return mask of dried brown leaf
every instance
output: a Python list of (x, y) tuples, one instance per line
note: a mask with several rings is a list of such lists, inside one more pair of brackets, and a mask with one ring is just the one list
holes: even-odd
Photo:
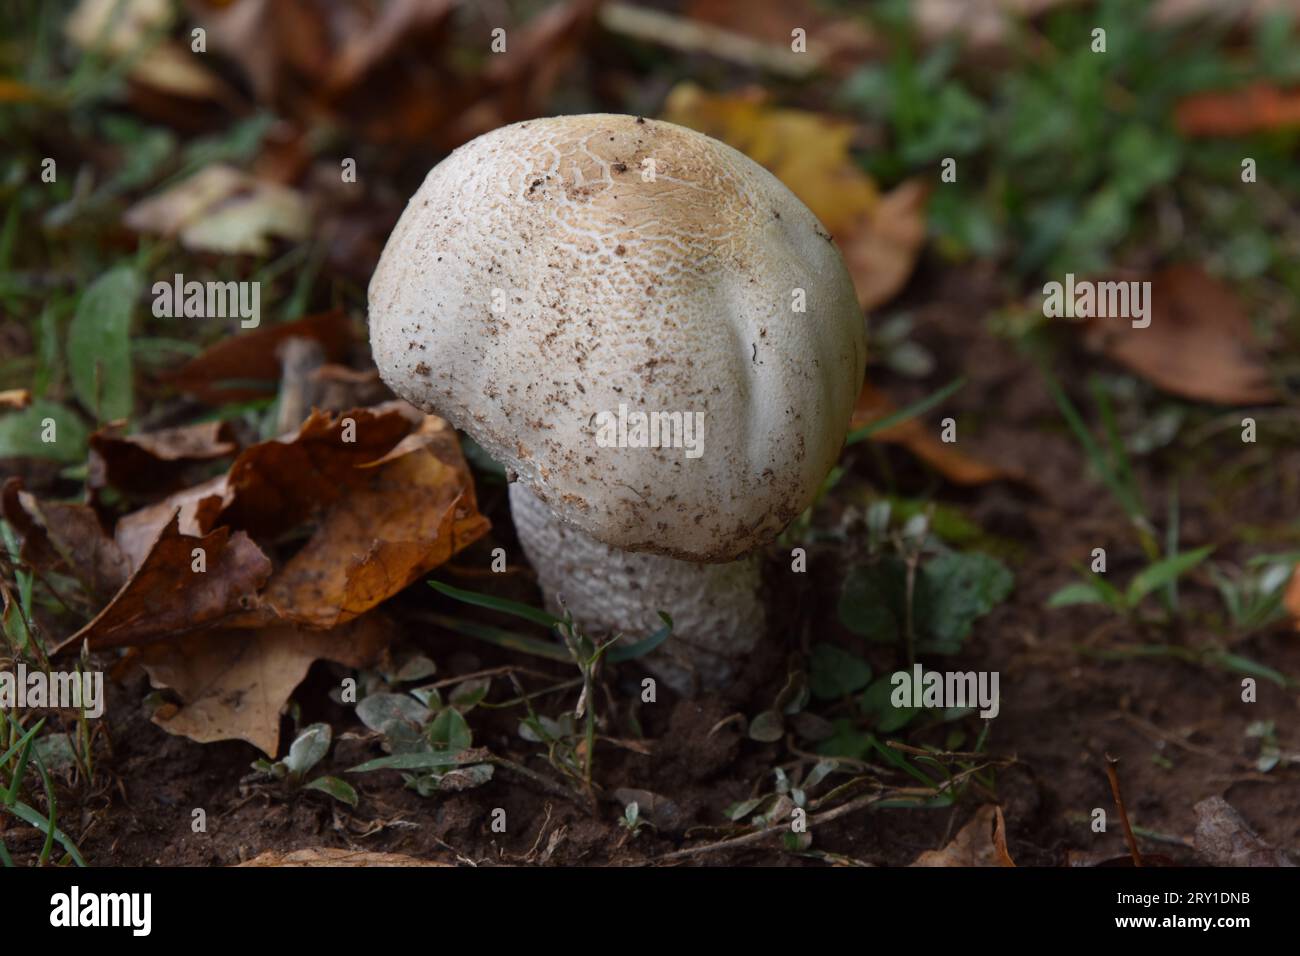
[(228, 423), (214, 421), (131, 435), (123, 434), (121, 428), (105, 427), (90, 436), (88, 487), (95, 489), (111, 486), (121, 490), (139, 492), (169, 490), (175, 486), (185, 467), (196, 462), (209, 461), (232, 455), (239, 449)]
[(902, 290), (913, 272), (927, 238), (927, 208), (930, 186), (921, 179), (911, 179), (900, 184), (873, 204), (868, 214), (853, 224), (845, 234), (837, 238), (863, 310), (869, 311), (890, 300)]
[(338, 309), (292, 322), (265, 326), (224, 339), (188, 362), (178, 370), (165, 378), (173, 386), (209, 405), (216, 405), (267, 397), (274, 394), (280, 377), (280, 362), (277, 356), (278, 346), (289, 337), (311, 338), (321, 343), (329, 360), (340, 361), (346, 354), (351, 338), (350, 325), (344, 313)]
[(326, 659), (354, 668), (370, 664), (391, 639), (392, 630), (387, 618), (370, 614), (338, 629), (312, 632), (285, 625), (259, 630), (209, 630), (142, 647), (139, 658), (155, 687), (172, 689), (183, 702), (177, 711), (155, 713), (154, 722), (167, 731), (202, 743), (230, 739), (244, 740), (274, 758), (279, 750), (280, 715), (291, 695), (315, 660)]
[[(175, 514), (157, 537), (143, 561), (109, 603), (94, 619), (55, 648), (56, 653), (87, 642), (92, 650), (143, 644), (215, 625), (228, 616), (251, 605), (258, 590), (271, 575), (271, 562), (243, 531), (232, 533), (224, 526), (200, 537), (182, 534)], [(198, 570), (195, 549), (201, 549), (203, 570)]]
[(1230, 405), (1273, 402), (1278, 396), (1246, 312), (1233, 290), (1195, 265), (1173, 265), (1151, 278), (1149, 327), (1133, 328), (1129, 317), (1098, 318), (1088, 321), (1088, 336), (1105, 354), (1163, 390), (1192, 399)]
[(95, 511), (87, 505), (57, 502), (41, 502), (34, 495), (21, 490), (21, 480), (10, 477), (0, 491), (0, 513), (13, 526), (21, 541), (20, 558), (38, 573), (65, 571), (74, 577), (94, 596), (105, 600), (119, 589), (129, 574), (129, 561), (115, 542), (104, 530)]
[(1283, 851), (1264, 842), (1229, 803), (1221, 797), (1215, 796), (1200, 801), (1193, 808), (1197, 818), (1194, 842), (1197, 852), (1213, 866), (1230, 867), (1256, 866), (1271, 867), (1293, 867), (1297, 864)]
[(1006, 850), (1004, 837), (998, 836), (1006, 829), (999, 808), (993, 805), (985, 805), (979, 809), (971, 820), (958, 833), (944, 849), (924, 852), (910, 865), (916, 867), (976, 867), (1015, 866)]
[[(912, 418), (873, 434), (869, 440), (901, 445), (930, 465), (954, 483), (969, 486), (979, 485), (1002, 480), (1025, 481), (1025, 476), (1017, 470), (1004, 466), (991, 464), (957, 449), (955, 444), (942, 442), (920, 419)], [(880, 390), (867, 381), (860, 394), (851, 420), (850, 429), (854, 430), (894, 414), (898, 407)]]
[[(424, 446), (367, 471), (368, 481), (354, 487), (326, 511), (315, 534), (271, 580), (261, 596), (258, 608), (243, 617), (239, 623), (284, 620), (316, 628), (329, 628), (355, 618), (411, 584), (489, 530), (488, 521), (475, 511), (471, 478), (462, 460), (459, 468), (444, 463)], [(455, 440), (450, 425), (441, 425)]]

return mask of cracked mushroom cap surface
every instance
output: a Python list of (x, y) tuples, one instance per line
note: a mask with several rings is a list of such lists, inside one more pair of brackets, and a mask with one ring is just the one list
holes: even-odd
[(410, 201), (388, 241), (369, 287), (370, 342), (381, 375), (397, 394), (466, 431), (565, 521), (611, 547), (696, 561), (729, 561), (769, 541), (807, 506), (840, 452), (866, 365), (865, 323), (840, 254), (818, 219), (768, 171), (728, 145), (675, 124), (623, 115), (595, 114), (526, 121), (492, 131), (459, 148), (433, 169)]

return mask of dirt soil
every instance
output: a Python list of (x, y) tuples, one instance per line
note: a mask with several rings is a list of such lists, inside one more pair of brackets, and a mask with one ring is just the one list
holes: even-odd
[[(1012, 547), (1002, 556), (1017, 576), (1012, 598), (978, 623), (963, 652), (944, 667), (1000, 671), (1002, 704), (987, 743), (988, 752), (1016, 760), (996, 773), (996, 795), (1007, 821), (1010, 852), (1021, 866), (1089, 863), (1125, 853), (1119, 826), (1095, 835), (1089, 825), (1092, 808), (1114, 812), (1103, 755), (1117, 756), (1129, 814), (1148, 835), (1143, 847), (1188, 862), (1195, 821), (1193, 805), (1211, 795), (1225, 796), (1268, 843), (1294, 851), (1300, 844), (1300, 790), (1296, 767), (1256, 772), (1257, 743), (1244, 733), (1251, 721), (1296, 722), (1297, 695), (1260, 680), (1258, 703), (1241, 702), (1241, 676), (1166, 658), (1103, 660), (1091, 653), (1122, 643), (1149, 643), (1098, 609), (1047, 610), (1044, 603), (1096, 546), (1107, 547), (1111, 571), (1122, 581), (1142, 564), (1125, 516), (1091, 475), (1031, 361), (988, 331), (987, 313), (1000, 299), (994, 275), (981, 270), (925, 266), (913, 280), (903, 306), (914, 310), (918, 340), (938, 357), (937, 382), (965, 373), (970, 381), (945, 410), (961, 422), (964, 450), (1024, 472), (1028, 481), (957, 490), (892, 446), (856, 446), (847, 456), (851, 473), (817, 523), (833, 523), (863, 490), (887, 485), (910, 496), (930, 492)], [(773, 766), (795, 767), (801, 758), (783, 743), (761, 744), (742, 736), (736, 714), (751, 716), (768, 707), (785, 680), (785, 655), (814, 641), (830, 641), (867, 656), (879, 674), (897, 663), (841, 627), (834, 612), (846, 562), (834, 543), (811, 546), (809, 573), (793, 586), (788, 575), (775, 576), (773, 638), (729, 692), (697, 700), (678, 699), (662, 687), (657, 704), (639, 703), (640, 668), (633, 661), (607, 675), (608, 737), (632, 737), (627, 719), (635, 709), (648, 753), (602, 742), (597, 747), (596, 780), (605, 795), (596, 813), (502, 769), (482, 788), (422, 799), (394, 771), (350, 776), (362, 798), (354, 811), (317, 792), (290, 793), (246, 779), (257, 751), (241, 742), (200, 745), (168, 734), (148, 721), (144, 673), (129, 667), (111, 687), (95, 792), (60, 792), (60, 818), (92, 865), (228, 865), (268, 851), (324, 846), (384, 851), (470, 864), (641, 864), (733, 833), (722, 808), (770, 787)], [(1300, 449), (1257, 451), (1228, 430), (1197, 445), (1176, 447), (1135, 462), (1153, 514), (1160, 514), (1168, 481), (1179, 479), (1184, 547), (1219, 544), (1218, 558), (1237, 559), (1242, 528), (1266, 536), (1294, 512), (1300, 478)], [(982, 802), (973, 793), (954, 808), (859, 810), (815, 829), (814, 848), (873, 865), (901, 865), (944, 845)], [(415, 586), (391, 605), (410, 643), (438, 662), (438, 679), (511, 663), (571, 679), (573, 672), (424, 625), (419, 615), (445, 602), (425, 586)], [(296, 694), (303, 721), (326, 720), (334, 727), (336, 746), (319, 772), (337, 773), (381, 752), (349, 709), (327, 697), (344, 672), (318, 662)], [(516, 733), (519, 709), (472, 712), (475, 742), (543, 773), (551, 768)], [(1290, 675), (1300, 675), (1300, 642), (1285, 623), (1232, 649)], [(645, 789), (673, 801), (658, 830), (643, 829), (633, 838), (618, 824), (617, 788)], [(450, 579), (502, 543), (522, 565), (503, 493), (484, 488), (481, 502), (494, 523), (494, 534), (455, 560)], [(823, 865), (768, 843), (673, 859), (672, 863)], [(1088, 372), (1105, 365), (1076, 345), (1066, 383), (1078, 395)], [(1194, 611), (1214, 609), (1208, 580), (1194, 574), (1182, 592)], [(4, 837), (16, 859), (39, 852), (40, 836), (11, 826)], [(930, 387), (890, 381), (887, 387), (901, 402), (923, 397)], [(1192, 647), (1206, 638), (1192, 625), (1171, 639)], [(942, 727), (906, 739), (943, 746)], [(532, 582), (516, 577), (517, 597), (537, 601)], [(543, 713), (573, 705), (571, 694), (548, 698)], [(207, 812), (207, 833), (190, 830), (195, 807)], [(493, 809), (506, 810), (506, 833), (491, 831)]]

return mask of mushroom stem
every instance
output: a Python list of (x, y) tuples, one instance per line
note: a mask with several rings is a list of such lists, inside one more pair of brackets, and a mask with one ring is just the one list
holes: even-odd
[(547, 506), (519, 481), (509, 486), (512, 515), (523, 550), (537, 573), (549, 610), (559, 615), (562, 604), (590, 637), (620, 633), (626, 643), (640, 640), (660, 627), (659, 610), (671, 615), (674, 625), (672, 637), (646, 658), (646, 665), (676, 692), (688, 695), (720, 687), (734, 679), (747, 655), (763, 636), (766, 615), (760, 598), (761, 576), (757, 554), (723, 564), (695, 563), (652, 554), (624, 552), (608, 546), (557, 518)]

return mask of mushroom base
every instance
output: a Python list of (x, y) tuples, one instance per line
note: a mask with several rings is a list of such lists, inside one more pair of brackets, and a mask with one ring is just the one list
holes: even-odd
[(757, 555), (726, 564), (695, 563), (652, 554), (621, 552), (558, 520), (548, 507), (519, 481), (509, 486), (512, 515), (523, 550), (536, 572), (550, 610), (557, 615), (567, 608), (576, 623), (594, 638), (619, 632), (627, 644), (644, 638), (662, 626), (657, 611), (671, 615), (675, 626), (671, 638), (645, 659), (646, 666), (675, 691), (689, 696), (725, 685), (736, 676), (746, 656), (763, 636), (766, 615), (760, 598), (761, 572)]

